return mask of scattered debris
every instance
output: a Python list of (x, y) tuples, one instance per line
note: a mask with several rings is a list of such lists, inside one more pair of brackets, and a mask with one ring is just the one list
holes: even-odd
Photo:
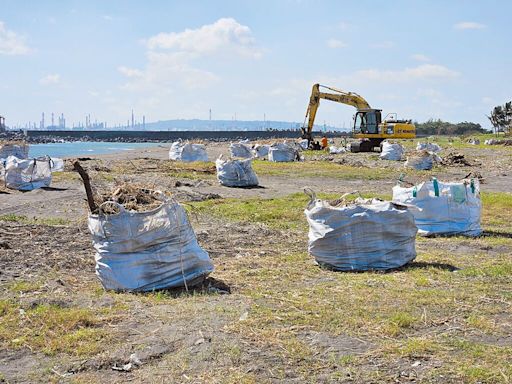
[(442, 160), (442, 164), (448, 166), (472, 166), (475, 164), (473, 164), (467, 160), (463, 154), (459, 152), (450, 152), (450, 153), (444, 156)]
[[(131, 184), (123, 184), (119, 186), (116, 186), (108, 193), (103, 194), (99, 196), (99, 201), (97, 198), (97, 206), (106, 205), (102, 207), (102, 212), (109, 214), (114, 214), (119, 213), (119, 208), (116, 206), (118, 204), (123, 206), (123, 208), (129, 211), (144, 212), (150, 211), (157, 208), (163, 204), (162, 200), (161, 193), (143, 187), (143, 186)], [(106, 204), (104, 203), (111, 202), (117, 203), (114, 205)]]

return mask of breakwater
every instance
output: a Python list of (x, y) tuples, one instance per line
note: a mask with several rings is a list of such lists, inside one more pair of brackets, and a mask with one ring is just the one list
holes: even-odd
[[(296, 139), (300, 137), (300, 132), (296, 130), (252, 131), (60, 131), (28, 130), (26, 133), (27, 140), (32, 143), (45, 143), (59, 141), (94, 141), (117, 142), (168, 142), (180, 139), (187, 140), (231, 141), (247, 139), (253, 140), (258, 139)], [(343, 132), (326, 132), (325, 134), (328, 138), (345, 136), (349, 133)], [(315, 132), (314, 137), (321, 137), (325, 133)]]

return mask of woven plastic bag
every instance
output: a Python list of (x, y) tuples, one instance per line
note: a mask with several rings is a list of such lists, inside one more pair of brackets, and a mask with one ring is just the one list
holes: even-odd
[(420, 235), (424, 236), (439, 235), (456, 235), (477, 236), (481, 234), (480, 220), (481, 216), (481, 204), (479, 183), (477, 179), (465, 180), (461, 182), (441, 182), (434, 178), (432, 180), (407, 188), (398, 185), (393, 188), (393, 201), (400, 203), (411, 205), (411, 211), (414, 216)]
[(297, 149), (285, 143), (279, 143), (278, 144), (274, 144), (269, 147), (268, 160), (274, 162), (291, 162), (295, 161), (299, 158), (299, 154)]
[(172, 160), (187, 162), (203, 161), (204, 162), (208, 161), (208, 156), (206, 151), (206, 147), (202, 144), (193, 144), (185, 142), (177, 141), (172, 144), (169, 153), (169, 159)]
[(304, 211), (309, 224), (308, 247), (309, 252), (319, 264), (335, 270), (348, 271), (383, 270), (401, 267), (416, 258), (415, 244), (416, 228), (413, 215), (408, 211), (407, 207), (397, 205), (391, 202), (374, 200), (340, 206), (333, 206), (327, 202), (316, 198), (312, 191), (307, 191), (311, 198), (307, 207)]
[(250, 147), (242, 143), (231, 143), (230, 146), (230, 152), (232, 157), (245, 158), (249, 158), (249, 159), (253, 157), (253, 154)]
[(229, 187), (252, 187), (258, 185), (258, 179), (255, 172), (252, 168), (251, 159), (223, 159), (221, 155), (216, 161), (217, 177), (221, 185)]
[(395, 144), (384, 141), (382, 144), (382, 150), (380, 156), (381, 159), (386, 160), (390, 160), (397, 161), (401, 160), (402, 155), (404, 151), (403, 147), (399, 144), (395, 143)]
[[(162, 197), (162, 204), (157, 208), (146, 212), (126, 211), (123, 206), (116, 203), (106, 202), (100, 208), (100, 213), (89, 215), (88, 226), (93, 238), (93, 245), (96, 251), (96, 273), (105, 289), (119, 291), (150, 291), (158, 289), (192, 286), (202, 281), (214, 268), (207, 252), (200, 247), (186, 213), (182, 206), (172, 199)], [(106, 204), (114, 204), (119, 210), (119, 214), (104, 214), (103, 209)]]
[(5, 161), (4, 165), (3, 176), (4, 181), (7, 188), (23, 191), (28, 191), (44, 187), (49, 187), (52, 179), (51, 168), (51, 159), (48, 157), (43, 157), (31, 159), (20, 159), (10, 155)]

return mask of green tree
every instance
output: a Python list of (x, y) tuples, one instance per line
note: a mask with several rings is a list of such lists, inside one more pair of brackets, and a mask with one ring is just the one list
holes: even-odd
[(503, 132), (506, 134), (510, 134), (512, 129), (512, 102), (507, 102), (503, 105), (495, 106), (491, 112), (490, 116), (487, 116), (495, 129), (495, 132)]

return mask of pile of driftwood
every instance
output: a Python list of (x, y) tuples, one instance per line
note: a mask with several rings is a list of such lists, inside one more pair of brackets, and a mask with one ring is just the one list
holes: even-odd
[(112, 214), (120, 213), (117, 204), (103, 204), (107, 202), (112, 202), (121, 205), (127, 210), (131, 211), (144, 212), (149, 211), (158, 207), (162, 204), (162, 194), (154, 191), (143, 186), (135, 184), (124, 184), (116, 186), (110, 191), (96, 194), (93, 193), (88, 173), (83, 169), (78, 161), (73, 161), (73, 168), (79, 173), (83, 181), (86, 192), (89, 208), (92, 213), (98, 213), (101, 205), (103, 213)]

